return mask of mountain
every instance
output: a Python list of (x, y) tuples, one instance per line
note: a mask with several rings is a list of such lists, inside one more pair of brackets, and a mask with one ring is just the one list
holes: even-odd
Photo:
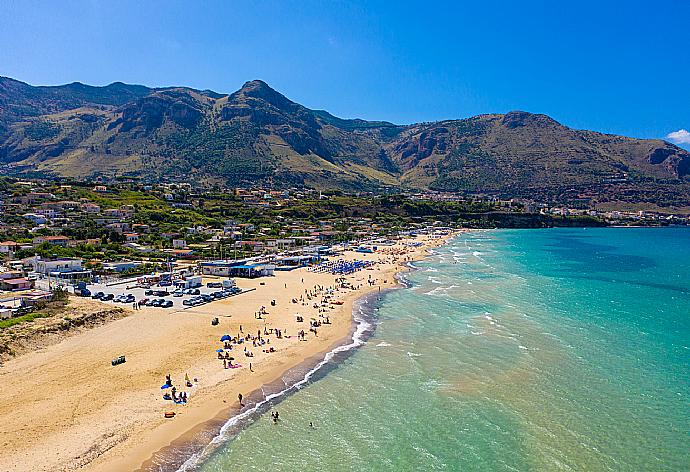
[(8, 78), (0, 78), (0, 161), (7, 168), (80, 178), (128, 176), (148, 181), (190, 181), (237, 186), (257, 184), (278, 186), (305, 185), (323, 189), (378, 190), (387, 188), (428, 189), (531, 198), (548, 201), (589, 200), (647, 206), (690, 207), (690, 153), (663, 140), (642, 140), (568, 128), (547, 116), (520, 111), (482, 115), (465, 119), (407, 125), (335, 117), (326, 111), (309, 109), (292, 101), (257, 79), (228, 95), (182, 87), (153, 88), (116, 83), (100, 88), (77, 83), (52, 87), (36, 87)]

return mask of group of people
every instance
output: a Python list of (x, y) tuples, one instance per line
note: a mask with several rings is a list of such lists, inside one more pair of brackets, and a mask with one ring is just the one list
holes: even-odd
[[(165, 377), (165, 384), (160, 388), (165, 389), (170, 388), (170, 392), (164, 393), (163, 398), (165, 400), (171, 400), (177, 404), (186, 404), (188, 401), (188, 393), (185, 391), (180, 391), (178, 395), (178, 388), (173, 385), (171, 374), (167, 374)], [(185, 386), (189, 388), (193, 387), (193, 384), (189, 378), (188, 374), (185, 374)]]
[(319, 273), (325, 273), (323, 272), (339, 275), (348, 275), (363, 269), (365, 269), (373, 265), (374, 261), (366, 261), (358, 260), (348, 261), (343, 259), (339, 259), (335, 261), (324, 261), (310, 268), (309, 270)]

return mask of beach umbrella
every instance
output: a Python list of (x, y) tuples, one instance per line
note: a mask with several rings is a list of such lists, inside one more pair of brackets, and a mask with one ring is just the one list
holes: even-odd
[(161, 389), (166, 389), (170, 387), (168, 384), (165, 384), (161, 386)]
[(232, 340), (231, 339), (231, 337), (229, 335), (225, 334), (220, 339), (221, 342), (228, 341)]
[(218, 349), (215, 351), (219, 353), (225, 351), (222, 349)]

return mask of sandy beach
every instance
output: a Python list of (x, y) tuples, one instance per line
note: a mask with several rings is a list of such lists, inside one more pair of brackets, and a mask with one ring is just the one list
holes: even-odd
[[(169, 311), (143, 307), (129, 316), (77, 334), (60, 342), (13, 359), (0, 368), (0, 425), (0, 471), (119, 471), (140, 469), (152, 455), (206, 422), (219, 418), (227, 418), (239, 411), (238, 394), (246, 395), (277, 379), (290, 368), (324, 353), (348, 337), (352, 328), (352, 304), (359, 297), (381, 288), (395, 286), (395, 273), (405, 269), (405, 262), (423, 257), (429, 248), (443, 243), (447, 238), (420, 237), (421, 246), (411, 247), (403, 241), (372, 254), (345, 252), (340, 258), (374, 261), (373, 268), (356, 272), (345, 278), (353, 288), (339, 288), (332, 298), (343, 304), (330, 304), (324, 313), (313, 307), (323, 293), (303, 302), (293, 302), (318, 287), (334, 287), (336, 277), (329, 273), (319, 273), (303, 268), (258, 279), (238, 279), (238, 285), (244, 289), (256, 289), (238, 296), (183, 310)], [(284, 336), (264, 335), (271, 343), (255, 347), (250, 342), (244, 343), (255, 356), (245, 357), (242, 345), (229, 352), (242, 367), (225, 370), (215, 351), (224, 344), (218, 341), (225, 334), (240, 335), (240, 324), (244, 334), (280, 328)], [(179, 405), (162, 399), (166, 373), (171, 375), (174, 386), (190, 395), (188, 403)], [(318, 328), (318, 336), (309, 331), (310, 319), (319, 319), (321, 313), (331, 322)], [(128, 362), (111, 367), (110, 360), (124, 353)], [(264, 305), (269, 313), (257, 320), (255, 314)], [(186, 373), (194, 380), (191, 388), (184, 386)], [(306, 331), (306, 341), (299, 341), (297, 335), (300, 330)], [(175, 418), (165, 419), (164, 412), (176, 412)], [(210, 325), (214, 316), (221, 320), (217, 326)], [(261, 352), (271, 346), (276, 352)], [(297, 315), (302, 315), (304, 322), (297, 322)]]

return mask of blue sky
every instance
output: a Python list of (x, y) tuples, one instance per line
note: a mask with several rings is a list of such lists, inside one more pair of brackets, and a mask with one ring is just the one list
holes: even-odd
[[(101, 86), (115, 80), (152, 86), (183, 85), (231, 93), (249, 79), (261, 78), (288, 97), (311, 108), (325, 109), (338, 116), (387, 120), (402, 123), (453, 118), (518, 109), (548, 114), (568, 126), (640, 137), (660, 137), (690, 127), (690, 1), (553, 1), (389, 2), (235, 1), (175, 2), (132, 1), (40, 2), (0, 0), (0, 74), (38, 85), (82, 82)], [(679, 133), (676, 141), (690, 141), (690, 133)]]

